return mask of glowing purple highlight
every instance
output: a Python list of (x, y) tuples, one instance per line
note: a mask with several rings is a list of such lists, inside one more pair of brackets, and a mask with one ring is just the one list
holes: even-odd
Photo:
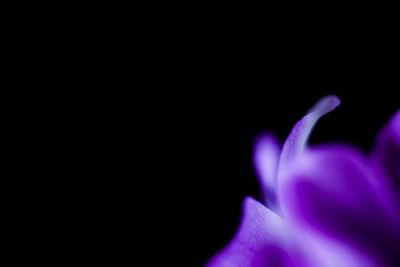
[(276, 195), (275, 197), (277, 171), (278, 167), (279, 159), (281, 150), (278, 142), (274, 136), (270, 134), (266, 134), (259, 137), (255, 143), (253, 155), (253, 159), (254, 165), (258, 178), (261, 189), (264, 202), (268, 207), (273, 209), (276, 204)]

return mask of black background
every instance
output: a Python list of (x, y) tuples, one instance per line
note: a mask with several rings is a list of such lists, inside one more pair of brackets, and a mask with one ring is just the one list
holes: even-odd
[[(23, 203), (31, 206), (34, 214), (22, 222), (37, 221), (55, 241), (46, 243), (59, 251), (53, 244), (60, 241), (68, 246), (66, 259), (76, 252), (89, 255), (89, 260), (111, 256), (113, 262), (121, 258), (110, 253), (111, 249), (135, 262), (142, 250), (146, 251), (146, 266), (201, 266), (230, 240), (238, 226), (243, 196), (250, 195), (259, 200), (259, 192), (251, 160), (252, 142), (259, 133), (266, 131), (273, 132), (282, 143), (293, 126), (318, 99), (328, 94), (335, 94), (341, 98), (343, 104), (320, 120), (311, 137), (311, 143), (336, 140), (351, 143), (367, 153), (378, 130), (399, 107), (398, 45), (394, 41), (397, 35), (386, 26), (378, 27), (374, 22), (337, 26), (342, 17), (335, 14), (323, 24), (319, 23), (326, 13), (323, 9), (317, 18), (308, 18), (300, 12), (300, 17), (289, 20), (297, 8), (288, 13), (286, 7), (275, 17), (273, 8), (259, 10), (262, 14), (255, 14), (253, 6), (247, 11), (236, 5), (237, 10), (211, 7), (189, 7), (182, 13), (177, 6), (172, 13), (159, 6), (152, 6), (145, 14), (138, 7), (133, 15), (129, 7), (122, 16), (122, 7), (113, 15), (88, 9), (83, 15), (88, 22), (82, 23), (69, 15), (58, 24), (44, 16), (43, 25), (27, 22), (13, 33), (22, 39), (10, 38), (17, 51), (8, 53), (13, 62), (6, 68), (15, 74), (11, 78), (17, 102), (9, 112), (22, 113), (19, 119), (13, 119), (16, 142), (11, 144), (14, 152), (30, 163), (14, 167), (27, 172), (26, 189), (34, 196)], [(389, 19), (383, 21), (390, 25), (397, 25)], [(42, 235), (32, 223), (33, 232)], [(159, 259), (163, 264), (151, 264)], [(30, 202), (39, 197), (40, 203)], [(48, 12), (57, 17), (58, 12)]]
[[(53, 150), (65, 153), (66, 160), (61, 160), (50, 153), (51, 161), (50, 176), (62, 172), (65, 178), (59, 179), (59, 185), (68, 197), (62, 199), (69, 210), (79, 216), (70, 222), (83, 232), (88, 243), (81, 243), (85, 248), (90, 241), (100, 247), (114, 248), (118, 255), (132, 255), (133, 262), (145, 250), (146, 264), (152, 267), (154, 261), (162, 261), (162, 265), (183, 266), (201, 266), (233, 237), (239, 223), (243, 198), (248, 195), (261, 200), (251, 160), (252, 144), (257, 135), (266, 131), (274, 133), (282, 143), (294, 125), (318, 99), (328, 94), (336, 94), (342, 101), (341, 106), (321, 119), (314, 130), (310, 142), (340, 141), (350, 143), (367, 153), (370, 149), (377, 131), (399, 107), (397, 92), (399, 88), (398, 63), (391, 34), (377, 38), (383, 45), (372, 43), (370, 33), (357, 28), (339, 37), (330, 25), (308, 31), (309, 25), (300, 26), (293, 22), (287, 25), (282, 21), (271, 23), (260, 18), (253, 22), (251, 18), (240, 18), (204, 23), (208, 18), (167, 18), (140, 22), (135, 28), (110, 27), (110, 38), (105, 35), (106, 28), (99, 27), (99, 40), (92, 40), (86, 45), (69, 46), (55, 61), (66, 62), (65, 69), (53, 68), (51, 61), (41, 76), (34, 75), (31, 81), (43, 76), (52, 78), (43, 80), (46, 86), (66, 89), (57, 95), (57, 101), (47, 101), (56, 107), (42, 111), (53, 116), (44, 139), (55, 140)], [(64, 112), (60, 115), (48, 112), (61, 107)], [(84, 28), (82, 38), (92, 38)], [(59, 191), (52, 191), (57, 199)], [(86, 224), (82, 218), (89, 218)]]

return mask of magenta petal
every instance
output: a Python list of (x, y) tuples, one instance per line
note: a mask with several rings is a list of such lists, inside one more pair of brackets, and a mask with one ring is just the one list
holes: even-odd
[(281, 218), (254, 199), (247, 197), (243, 203), (243, 212), (241, 224), (236, 234), (229, 244), (212, 258), (206, 267), (257, 267), (274, 266), (278, 267), (283, 266), (294, 266), (291, 259), (285, 249), (283, 222)]
[(391, 262), (398, 259), (396, 251), (400, 251), (399, 240), (399, 231), (390, 221), (381, 201), (379, 194), (373, 184), (374, 179), (368, 169), (366, 161), (360, 153), (349, 148), (332, 146), (309, 149), (291, 161), (291, 168), (286, 170), (282, 174), (283, 179), (278, 188), (279, 198), (283, 214), (293, 225), (306, 231), (326, 236), (358, 248), (385, 262)]
[(276, 174), (278, 166), (280, 154), (280, 146), (278, 142), (274, 136), (270, 134), (264, 134), (257, 139), (254, 146), (253, 153), (253, 162), (256, 173), (259, 180), (260, 185), (264, 202), (270, 209), (274, 209), (275, 203)]

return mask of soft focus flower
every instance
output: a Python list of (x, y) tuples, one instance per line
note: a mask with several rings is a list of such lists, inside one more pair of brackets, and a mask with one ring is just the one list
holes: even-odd
[(263, 204), (250, 197), (244, 198), (242, 220), (236, 234), (226, 247), (216, 254), (208, 263), (207, 267), (249, 267), (288, 266), (337, 267), (360, 266), (366, 267), (385, 266), (400, 266), (400, 109), (383, 128), (378, 135), (371, 155), (366, 156), (355, 148), (343, 145), (322, 145), (313, 147), (307, 146), (307, 140), (313, 127), (319, 118), (340, 104), (339, 98), (333, 96), (328, 96), (318, 101), (306, 116), (296, 123), (281, 149), (278, 143), (272, 135), (261, 136), (255, 144), (253, 159), (263, 194)]

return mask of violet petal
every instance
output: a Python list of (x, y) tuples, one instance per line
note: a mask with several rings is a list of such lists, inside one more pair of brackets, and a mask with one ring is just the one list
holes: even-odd
[(385, 263), (399, 260), (396, 251), (400, 251), (399, 239), (399, 230), (391, 223), (379, 197), (379, 193), (373, 185), (369, 170), (365, 159), (359, 152), (346, 147), (332, 146), (327, 146), (307, 150), (291, 161), (291, 168), (282, 173), (282, 178), (278, 188), (278, 194), (283, 214), (293, 225), (306, 231), (326, 236), (357, 248)]
[(206, 266), (211, 267), (257, 267), (274, 266), (278, 267), (283, 266), (292, 266), (292, 260), (286, 251), (285, 246), (285, 234), (284, 223), (280, 217), (260, 203), (248, 196), (243, 202), (243, 209), (242, 220), (239, 228), (234, 237), (227, 246), (215, 255)]
[(329, 95), (319, 100), (310, 110), (307, 115), (295, 124), (290, 133), (283, 146), (280, 160), (280, 164), (279, 168), (283, 168), (286, 163), (293, 157), (303, 150), (305, 146), (309, 136), (312, 130), (316, 123), (322, 116), (336, 108), (340, 103), (339, 98), (333, 95)]
[(381, 179), (377, 181), (378, 186), (384, 187), (385, 186), (389, 188), (392, 192), (386, 192), (387, 194), (391, 193), (393, 198), (397, 197), (396, 205), (397, 207), (398, 216), (400, 216), (400, 166), (400, 109), (382, 129), (377, 136), (371, 156), (371, 161), (376, 173), (378, 174)]
[(270, 134), (264, 134), (257, 139), (254, 146), (253, 151), (253, 162), (256, 173), (261, 187), (262, 195), (264, 202), (270, 209), (274, 210), (275, 204), (275, 200), (276, 174), (278, 166), (280, 154), (280, 146), (278, 142), (274, 136)]

